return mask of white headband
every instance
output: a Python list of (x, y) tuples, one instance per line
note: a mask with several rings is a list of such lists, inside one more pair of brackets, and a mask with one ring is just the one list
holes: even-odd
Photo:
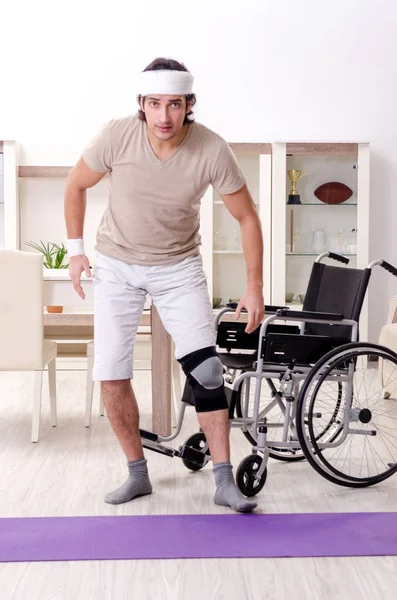
[(147, 71), (140, 73), (138, 80), (138, 93), (142, 96), (146, 96), (149, 94), (182, 95), (187, 95), (192, 93), (193, 83), (194, 79), (191, 73), (183, 71), (159, 70), (152, 71)]

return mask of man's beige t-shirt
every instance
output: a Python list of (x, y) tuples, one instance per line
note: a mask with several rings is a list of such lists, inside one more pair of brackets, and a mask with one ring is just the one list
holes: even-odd
[(165, 160), (159, 160), (152, 149), (147, 136), (146, 125), (135, 116), (111, 120), (83, 151), (84, 162), (95, 172), (110, 172), (110, 191), (108, 205), (100, 223), (97, 234), (96, 249), (101, 253), (131, 264), (152, 266), (175, 263), (189, 256), (198, 255), (201, 242), (199, 231), (201, 198), (211, 184), (219, 194), (230, 194), (242, 188), (245, 183), (245, 179), (229, 146), (220, 136), (198, 123), (191, 123), (183, 140), (172, 156)]

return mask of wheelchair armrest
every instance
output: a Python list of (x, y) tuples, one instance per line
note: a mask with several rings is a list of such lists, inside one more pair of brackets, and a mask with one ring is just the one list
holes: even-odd
[(287, 310), (285, 306), (267, 305), (265, 305), (265, 313), (276, 313), (280, 310)]
[[(225, 306), (232, 309), (236, 309), (238, 305), (238, 303), (236, 302), (227, 302)], [(242, 312), (247, 312), (247, 310), (246, 309), (242, 309)]]
[[(279, 306), (265, 305), (264, 308), (265, 313), (270, 314), (276, 314), (278, 310), (281, 310), (286, 308), (283, 306)], [(238, 304), (235, 302), (230, 302), (225, 305), (229, 308), (236, 309)], [(242, 313), (247, 313), (247, 309), (242, 309)]]
[(327, 313), (311, 311), (292, 311), (288, 309), (282, 309), (277, 311), (277, 316), (285, 317), (289, 317), (292, 319), (298, 319), (303, 320), (308, 319), (312, 319), (328, 321), (340, 321), (344, 320), (344, 315), (336, 313)]

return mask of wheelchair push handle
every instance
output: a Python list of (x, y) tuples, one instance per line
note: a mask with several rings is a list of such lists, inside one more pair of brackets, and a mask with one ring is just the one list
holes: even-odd
[(325, 251), (317, 257), (315, 261), (316, 263), (320, 263), (325, 258), (329, 258), (336, 261), (340, 262), (344, 264), (349, 264), (349, 259), (346, 257), (336, 253), (328, 251)]
[(386, 261), (382, 259), (381, 264), (382, 267), (393, 275), (397, 277), (397, 268), (392, 265)]
[[(264, 308), (265, 313), (267, 314), (269, 313), (276, 314), (278, 310), (280, 310), (286, 308), (285, 306), (279, 305), (265, 305)], [(226, 308), (230, 308), (236, 310), (239, 303), (235, 302), (230, 302), (226, 303)], [(241, 312), (244, 313), (248, 313), (247, 309), (243, 308)]]
[(342, 263), (344, 264), (348, 264), (349, 263), (349, 259), (347, 257), (337, 254), (338, 253), (329, 252), (329, 258)]

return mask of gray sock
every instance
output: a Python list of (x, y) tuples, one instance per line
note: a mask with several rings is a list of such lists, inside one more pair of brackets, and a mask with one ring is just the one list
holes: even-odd
[(152, 487), (149, 479), (146, 459), (141, 459), (136, 461), (128, 462), (129, 478), (118, 488), (105, 496), (105, 502), (107, 503), (116, 505), (131, 501), (134, 497), (152, 494)]
[(216, 485), (216, 490), (214, 498), (215, 505), (229, 506), (236, 511), (241, 512), (250, 512), (257, 507), (257, 503), (247, 500), (240, 492), (235, 483), (232, 470), (232, 465), (229, 463), (220, 463), (214, 465), (213, 469)]

